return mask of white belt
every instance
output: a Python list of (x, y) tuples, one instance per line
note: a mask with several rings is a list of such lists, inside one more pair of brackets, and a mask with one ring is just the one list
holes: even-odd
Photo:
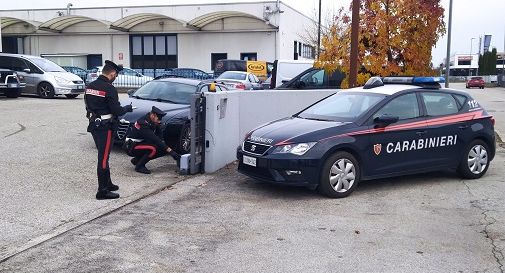
[(139, 139), (129, 138), (127, 136), (126, 141), (132, 141), (138, 143), (143, 141), (143, 139)]
[(108, 115), (103, 115), (99, 116), (101, 120), (105, 120), (110, 119), (114, 116), (111, 114), (106, 114)]

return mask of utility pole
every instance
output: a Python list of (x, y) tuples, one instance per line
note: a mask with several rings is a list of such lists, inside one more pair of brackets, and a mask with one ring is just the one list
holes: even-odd
[(320, 45), (321, 37), (321, 0), (319, 0), (319, 5), (318, 22), (318, 42), (317, 47), (318, 45), (317, 52), (317, 57), (318, 59), (320, 55), (320, 51), (321, 47)]
[(471, 76), (471, 69), (473, 58), (472, 54), (473, 40), (477, 38), (471, 38), (470, 49), (470, 59), (469, 72), (469, 76)]
[(351, 47), (350, 62), (349, 85), (351, 88), (356, 86), (357, 73), (358, 65), (358, 50), (359, 18), (360, 0), (353, 0), (352, 5), (352, 14), (351, 37)]
[(479, 36), (479, 42), (478, 51), (477, 66), (477, 71), (476, 76), (478, 76), (480, 72), (479, 73), (480, 65), (480, 58), (481, 48), (482, 40), (482, 36)]
[[(0, 29), (0, 52), (4, 52), (2, 50), (2, 39), (1, 30), (1, 26)], [(1, 18), (0, 16), (0, 20), (1, 22)]]
[(448, 32), (447, 51), (446, 58), (446, 64), (445, 83), (445, 87), (448, 88), (449, 86), (450, 63), (450, 55), (451, 37), (452, 17), (452, 6), (453, 0), (450, 0), (449, 9), (449, 13)]

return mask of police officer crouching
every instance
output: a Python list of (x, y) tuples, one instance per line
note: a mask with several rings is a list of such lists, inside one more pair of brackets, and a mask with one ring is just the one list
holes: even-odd
[(160, 125), (162, 117), (166, 115), (166, 113), (154, 106), (153, 106), (151, 111), (136, 121), (129, 132), (125, 142), (125, 148), (128, 154), (133, 157), (131, 160), (132, 164), (135, 165), (135, 171), (146, 174), (150, 174), (152, 172), (146, 168), (145, 164), (151, 160), (168, 154), (172, 156), (177, 162), (179, 165), (180, 156), (163, 142), (162, 137), (162, 133)]
[(98, 177), (98, 190), (96, 195), (96, 199), (114, 199), (119, 198), (119, 194), (112, 192), (119, 190), (118, 186), (113, 184), (110, 177), (109, 160), (110, 151), (113, 144), (113, 134), (117, 127), (118, 122), (117, 117), (132, 111), (132, 105), (121, 106), (118, 99), (118, 94), (116, 89), (112, 84), (120, 72), (123, 68), (110, 61), (106, 61), (102, 70), (102, 74), (94, 81), (88, 84), (84, 97), (89, 123), (87, 131), (91, 133), (98, 151), (97, 175)]

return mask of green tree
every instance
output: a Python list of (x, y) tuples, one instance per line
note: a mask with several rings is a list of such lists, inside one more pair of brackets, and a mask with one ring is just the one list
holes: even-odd
[(479, 62), (479, 74), (482, 75), (496, 75), (496, 73), (497, 52), (496, 48), (493, 48), (493, 50), (489, 52), (489, 51), (484, 53), (483, 55), (480, 55)]

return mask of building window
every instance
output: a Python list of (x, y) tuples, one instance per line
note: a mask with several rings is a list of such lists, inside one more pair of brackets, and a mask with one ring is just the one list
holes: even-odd
[(304, 44), (301, 42), (294, 41), (294, 60), (298, 60), (298, 57), (302, 57), (308, 59), (315, 59), (315, 48), (309, 45)]
[(177, 68), (177, 35), (131, 35), (130, 38), (131, 68), (132, 68), (145, 75), (152, 76), (162, 75), (167, 68)]
[(241, 53), (240, 55), (240, 59), (243, 60), (256, 61), (257, 59), (257, 53)]
[(23, 38), (21, 37), (2, 37), (3, 52), (6, 53), (20, 54), (24, 54), (24, 47)]
[(211, 70), (213, 71), (215, 70), (215, 66), (218, 60), (227, 59), (227, 53), (211, 53)]
[(466, 61), (468, 60), (458, 60), (458, 65), (470, 65), (471, 63), (471, 61), (470, 60)]

